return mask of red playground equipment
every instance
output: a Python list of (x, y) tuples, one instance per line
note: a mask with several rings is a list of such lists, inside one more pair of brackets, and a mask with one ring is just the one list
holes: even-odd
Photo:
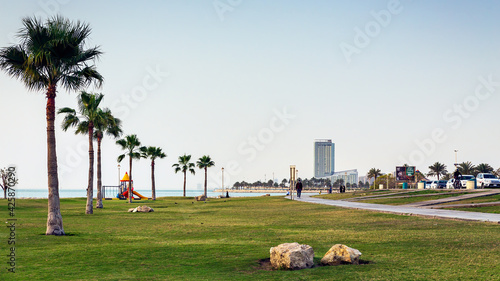
[[(124, 176), (120, 181), (120, 184), (118, 193), (116, 197), (123, 200), (128, 198), (128, 187), (130, 178), (129, 177), (128, 173), (126, 172)], [(134, 192), (133, 185), (133, 181), (132, 179), (132, 184), (131, 191), (132, 189), (132, 194), (137, 196), (139, 198), (133, 197), (133, 199), (137, 200), (144, 199), (148, 199), (150, 198), (146, 197), (135, 191)]]

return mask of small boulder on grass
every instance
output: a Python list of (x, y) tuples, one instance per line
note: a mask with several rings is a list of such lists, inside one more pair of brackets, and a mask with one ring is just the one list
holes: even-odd
[(339, 265), (343, 263), (359, 264), (359, 257), (361, 256), (361, 252), (358, 250), (341, 244), (337, 244), (332, 246), (328, 252), (324, 256), (321, 260), (321, 264), (326, 265)]
[(274, 269), (289, 269), (293, 270), (300, 269), (311, 268), (314, 264), (313, 260), (314, 254), (313, 248), (308, 245), (301, 245), (295, 242), (293, 243), (284, 243), (270, 249), (270, 260), (271, 264)]
[(151, 208), (147, 206), (139, 206), (135, 208), (131, 208), (127, 211), (130, 212), (145, 212), (145, 213), (149, 212), (153, 212), (155, 211)]

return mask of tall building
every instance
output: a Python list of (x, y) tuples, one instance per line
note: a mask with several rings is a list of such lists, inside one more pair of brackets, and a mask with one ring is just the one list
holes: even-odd
[(329, 139), (318, 139), (320, 140), (315, 140), (314, 145), (314, 177), (319, 178), (323, 177), (327, 177), (333, 175), (335, 171), (335, 167), (334, 163), (335, 159), (335, 144)]

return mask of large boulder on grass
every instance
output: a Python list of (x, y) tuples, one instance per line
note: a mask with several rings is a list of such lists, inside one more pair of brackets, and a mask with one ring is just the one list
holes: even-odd
[(344, 263), (359, 264), (359, 257), (361, 256), (361, 252), (358, 250), (341, 244), (337, 244), (332, 246), (328, 252), (324, 256), (321, 260), (321, 264), (326, 265), (338, 265)]
[(137, 209), (137, 212), (142, 212), (146, 213), (149, 212), (153, 212), (155, 211), (151, 208), (147, 206), (139, 206), (135, 209)]
[(270, 249), (270, 260), (271, 264), (274, 269), (289, 269), (293, 270), (300, 269), (310, 268), (313, 266), (313, 262), (314, 252), (312, 247), (308, 245), (302, 245), (295, 242), (293, 243), (284, 243)]
[(199, 195), (201, 196), (196, 196), (195, 199), (197, 201), (206, 201), (207, 197), (204, 195)]
[(147, 206), (137, 206), (139, 207), (129, 209), (128, 212), (142, 212), (146, 213), (149, 212), (153, 212), (155, 211), (151, 208)]

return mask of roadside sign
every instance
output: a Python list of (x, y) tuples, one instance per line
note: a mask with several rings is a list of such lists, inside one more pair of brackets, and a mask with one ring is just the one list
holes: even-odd
[(415, 167), (406, 167), (406, 175), (409, 177), (413, 177), (415, 173)]
[(416, 172), (415, 166), (397, 166), (396, 169), (396, 180), (399, 181), (412, 181), (414, 180), (415, 170)]

